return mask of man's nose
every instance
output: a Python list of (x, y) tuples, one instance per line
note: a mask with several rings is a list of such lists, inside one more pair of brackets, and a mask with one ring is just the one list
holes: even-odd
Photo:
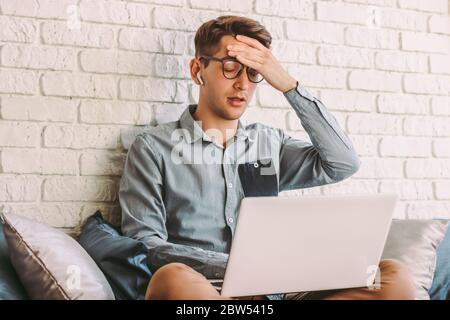
[(243, 68), (245, 69), (242, 69), (241, 73), (235, 80), (235, 86), (242, 90), (243, 90), (247, 89), (250, 83), (247, 73), (247, 67)]

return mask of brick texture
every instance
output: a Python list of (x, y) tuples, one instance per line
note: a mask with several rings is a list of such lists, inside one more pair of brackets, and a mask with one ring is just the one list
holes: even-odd
[[(314, 0), (227, 0), (221, 1), (188, 0), (0, 0), (0, 208), (16, 212), (64, 229), (74, 227), (99, 208), (113, 221), (120, 222), (120, 209), (117, 198), (118, 185), (125, 161), (127, 149), (137, 134), (149, 125), (176, 120), (188, 104), (197, 102), (198, 88), (190, 78), (189, 62), (194, 53), (194, 33), (205, 20), (229, 13), (251, 17), (265, 25), (273, 36), (273, 52), (288, 72), (303, 84), (327, 106), (350, 137), (362, 161), (362, 167), (354, 176), (338, 184), (288, 192), (293, 195), (316, 194), (397, 192), (401, 201), (394, 214), (400, 218), (450, 217), (450, 20), (448, 0), (344, 0), (336, 1)], [(310, 139), (282, 94), (263, 81), (259, 86), (249, 109), (242, 118), (244, 122), (260, 122), (285, 130), (295, 138)]]

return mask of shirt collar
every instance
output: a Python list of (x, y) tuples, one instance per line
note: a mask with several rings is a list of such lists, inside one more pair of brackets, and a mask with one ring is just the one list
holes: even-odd
[[(213, 141), (206, 134), (201, 127), (199, 122), (194, 119), (192, 115), (195, 111), (198, 105), (194, 104), (190, 104), (185, 110), (182, 114), (180, 118), (180, 125), (183, 130), (184, 128), (183, 135), (186, 142), (191, 143), (195, 142), (201, 138), (205, 141)], [(238, 121), (238, 127), (235, 136), (239, 139), (244, 140), (249, 137), (249, 133), (247, 129), (243, 125), (239, 119)]]

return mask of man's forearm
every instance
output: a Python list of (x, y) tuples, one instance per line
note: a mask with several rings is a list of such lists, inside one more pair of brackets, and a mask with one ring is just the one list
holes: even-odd
[(298, 84), (297, 80), (288, 75), (287, 76), (284, 80), (280, 90), (282, 93), (286, 93), (291, 90), (296, 88)]
[(142, 240), (148, 249), (148, 262), (150, 269), (154, 272), (159, 268), (169, 263), (176, 262), (183, 263), (191, 267), (198, 272), (202, 274), (207, 278), (223, 278), (224, 276), (229, 254), (218, 252), (203, 249), (191, 246), (170, 243), (159, 238), (153, 237), (151, 238)]
[(302, 125), (308, 133), (312, 143), (319, 153), (322, 160), (326, 162), (330, 169), (339, 176), (344, 176), (355, 171), (360, 165), (360, 161), (351, 141), (347, 135), (341, 128), (336, 119), (327, 109), (323, 103), (311, 94), (299, 83), (295, 88), (285, 93), (285, 96), (297, 115)]
[[(361, 162), (349, 138), (339, 125), (336, 119), (327, 109), (323, 103), (308, 92), (300, 83), (296, 88), (284, 93), (285, 97), (294, 110), (299, 120), (311, 139), (312, 145), (308, 147), (304, 142), (289, 138), (283, 140), (283, 147), (281, 151), (280, 170), (283, 174), (280, 180), (280, 189), (285, 188), (289, 190), (304, 187), (316, 186), (341, 181), (351, 176), (359, 169)], [(292, 158), (301, 161), (293, 166)]]

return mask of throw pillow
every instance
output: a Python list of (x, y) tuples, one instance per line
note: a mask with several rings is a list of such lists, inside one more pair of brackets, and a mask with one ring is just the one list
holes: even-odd
[(436, 268), (434, 276), (433, 283), (429, 291), (430, 297), (433, 300), (450, 300), (450, 229), (449, 227), (444, 238), (440, 244), (437, 251), (437, 257)]
[(128, 237), (123, 236), (112, 226), (104, 220), (100, 211), (97, 211), (94, 215), (88, 218), (81, 230), (79, 242), (95, 261), (105, 275), (114, 292), (116, 299), (121, 300), (144, 300), (147, 286), (151, 277), (151, 273), (147, 265), (147, 249), (143, 243)]
[(443, 220), (425, 220), (408, 219), (404, 220), (393, 220), (391, 226), (381, 259), (396, 259), (404, 263), (409, 269), (416, 285), (416, 299), (422, 300), (426, 300), (430, 299), (428, 292), (431, 287), (436, 264), (436, 255), (437, 248), (444, 237), (446, 231), (448, 226), (448, 222)]
[(28, 298), (26, 292), (21, 283), (11, 263), (9, 256), (6, 240), (4, 236), (3, 228), (3, 224), (0, 224), (0, 300), (23, 300)]
[(60, 300), (85, 299), (92, 300), (105, 300), (114, 299), (114, 295), (105, 277), (89, 255), (73, 238), (61, 231), (22, 216), (11, 213), (3, 213), (4, 229), (12, 264), (31, 299)]

